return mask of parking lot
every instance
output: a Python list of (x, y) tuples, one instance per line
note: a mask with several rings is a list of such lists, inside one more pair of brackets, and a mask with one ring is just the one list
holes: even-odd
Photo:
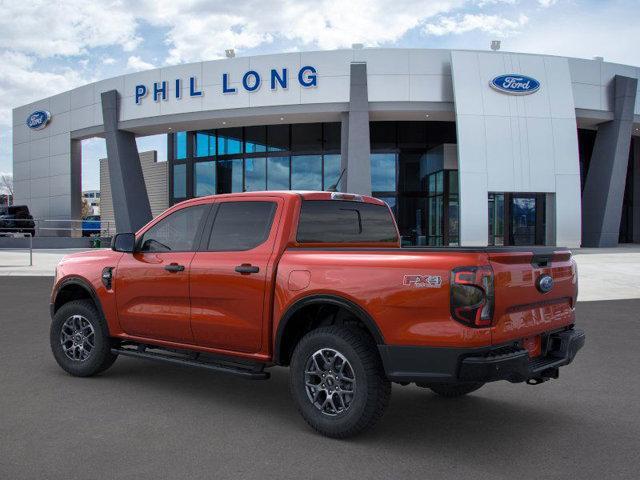
[(417, 387), (394, 386), (390, 408), (377, 429), (347, 442), (328, 439), (313, 433), (296, 412), (288, 394), (287, 369), (273, 369), (271, 381), (249, 381), (220, 374), (124, 358), (99, 377), (85, 379), (68, 376), (55, 363), (48, 348), (48, 297), (52, 281), (49, 277), (0, 277), (1, 326), (0, 349), (0, 479), (110, 478), (189, 479), (195, 478), (318, 479), (392, 479), (419, 478), (458, 479), (571, 478), (582, 479), (637, 478), (640, 470), (640, 300), (584, 302), (578, 305), (579, 325), (587, 331), (587, 343), (573, 364), (561, 370), (561, 379), (536, 386), (493, 383), (463, 399), (445, 400)]

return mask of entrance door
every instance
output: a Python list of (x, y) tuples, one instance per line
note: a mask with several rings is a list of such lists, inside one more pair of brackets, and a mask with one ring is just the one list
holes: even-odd
[(509, 245), (539, 245), (544, 244), (545, 231), (544, 218), (544, 194), (511, 194), (509, 205)]

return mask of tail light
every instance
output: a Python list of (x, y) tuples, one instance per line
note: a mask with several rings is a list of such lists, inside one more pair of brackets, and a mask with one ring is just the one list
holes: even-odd
[(462, 267), (452, 270), (451, 275), (450, 293), (451, 314), (454, 319), (470, 327), (487, 327), (492, 325), (494, 309), (494, 274), (490, 265), (477, 267)]

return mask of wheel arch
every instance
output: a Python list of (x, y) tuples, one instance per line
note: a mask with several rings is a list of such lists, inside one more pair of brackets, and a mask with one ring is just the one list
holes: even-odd
[[(378, 345), (385, 343), (384, 338), (379, 328), (371, 316), (361, 307), (352, 301), (336, 295), (322, 294), (315, 294), (300, 299), (290, 306), (280, 319), (275, 337), (273, 361), (279, 365), (288, 365), (292, 351), (300, 337), (296, 334), (297, 318), (304, 312), (316, 307), (331, 306), (345, 311), (362, 324), (365, 329)], [(304, 326), (310, 324), (312, 320), (305, 320)], [(291, 338), (292, 333), (294, 338)]]
[(86, 280), (81, 277), (74, 276), (62, 280), (56, 287), (51, 304), (51, 316), (52, 318), (62, 305), (74, 300), (78, 300), (87, 299), (92, 301), (103, 320), (106, 318), (99, 298), (93, 286)]

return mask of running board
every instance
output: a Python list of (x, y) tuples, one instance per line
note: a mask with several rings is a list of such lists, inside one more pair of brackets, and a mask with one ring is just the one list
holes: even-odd
[(182, 356), (151, 352), (146, 351), (146, 347), (141, 345), (134, 349), (121, 347), (117, 348), (112, 348), (111, 352), (115, 354), (151, 360), (160, 361), (177, 365), (202, 368), (222, 373), (230, 374), (253, 380), (265, 380), (270, 378), (270, 373), (264, 371), (264, 364), (236, 364), (232, 362), (207, 362), (198, 360), (199, 354), (197, 353)]

